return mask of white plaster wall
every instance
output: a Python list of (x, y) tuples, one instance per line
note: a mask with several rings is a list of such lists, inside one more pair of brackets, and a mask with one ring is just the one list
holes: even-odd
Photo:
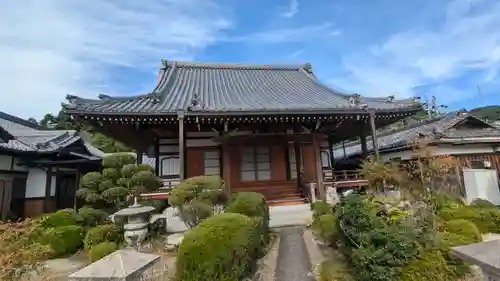
[[(494, 148), (490, 145), (486, 145), (480, 144), (476, 145), (472, 144), (470, 145), (462, 145), (458, 146), (446, 145), (440, 145), (436, 147), (429, 147), (429, 153), (434, 156), (449, 155), (474, 154), (493, 153), (495, 152)], [(382, 154), (383, 159), (386, 160), (397, 158), (399, 158), (402, 160), (407, 160), (412, 158), (417, 155), (413, 151), (409, 150), (404, 151), (388, 153)]]
[[(46, 172), (44, 170), (37, 168), (30, 168), (27, 180), (25, 198), (45, 197)], [(51, 183), (51, 196), (55, 196), (56, 177), (53, 175)]]
[(12, 158), (11, 156), (5, 155), (0, 155), (0, 170), (11, 170)]

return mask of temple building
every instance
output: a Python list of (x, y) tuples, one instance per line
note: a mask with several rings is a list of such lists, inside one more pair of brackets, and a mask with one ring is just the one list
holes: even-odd
[[(126, 97), (112, 97), (100, 94), (99, 99), (87, 99), (69, 95), (64, 108), (72, 117), (136, 149), (139, 154), (145, 153), (155, 159), (156, 174), (164, 179), (165, 190), (186, 178), (201, 175), (222, 175), (227, 193), (242, 191), (255, 191), (263, 193), (271, 204), (292, 204), (310, 201), (312, 197), (325, 198), (325, 171), (331, 169), (333, 160), (332, 145), (345, 139), (360, 138), (364, 140), (378, 128), (398, 121), (413, 114), (422, 108), (419, 100), (414, 98), (398, 100), (392, 96), (381, 98), (370, 98), (355, 94), (340, 93), (331, 89), (316, 78), (310, 64), (298, 65), (264, 65), (162, 61), (156, 84), (150, 93)], [(311, 183), (315, 186), (311, 193)]]

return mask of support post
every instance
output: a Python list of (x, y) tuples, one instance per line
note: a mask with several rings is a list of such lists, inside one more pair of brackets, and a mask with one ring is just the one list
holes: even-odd
[(45, 192), (44, 203), (43, 208), (45, 213), (47, 213), (51, 211), (49, 206), (50, 202), (51, 188), (52, 184), (53, 168), (54, 167), (50, 166), (47, 168), (46, 175)]
[(178, 113), (179, 133), (179, 163), (180, 161), (179, 174), (180, 179), (182, 182), (185, 178), (185, 139), (184, 120), (185, 114), (184, 116), (184, 111), (179, 111)]
[(333, 136), (331, 135), (329, 135), (328, 138), (329, 155), (330, 161), (330, 167), (332, 170), (333, 173), (334, 164), (334, 160), (333, 143)]
[(319, 192), (319, 196), (321, 200), (325, 200), (325, 191), (323, 181), (323, 173), (321, 159), (320, 144), (317, 139), (317, 135), (311, 135), (313, 136), (313, 140), (312, 144), (313, 146), (314, 156), (316, 168), (316, 180), (317, 188)]
[(359, 134), (361, 146), (362, 152), (362, 157), (365, 158), (368, 154), (367, 144), (366, 139), (366, 134), (364, 128), (365, 130), (365, 123), (363, 122), (364, 123), (360, 123), (360, 134)]
[(376, 132), (375, 119), (375, 114), (372, 110), (372, 112), (370, 112), (370, 123), (372, 135), (372, 141), (373, 149), (375, 154), (375, 158), (377, 161), (380, 160), (379, 150)]
[(76, 193), (77, 195), (77, 190), (79, 189), (80, 181), (80, 171), (77, 167), (75, 174), (75, 192), (74, 197), (73, 208), (76, 212), (77, 208), (77, 198)]
[(160, 176), (160, 166), (159, 149), (159, 138), (156, 138), (155, 141), (155, 147), (154, 151), (155, 159), (155, 174), (156, 176)]
[(231, 160), (230, 156), (231, 156), (229, 144), (224, 143), (222, 145), (221, 143), (222, 155), (222, 163), (220, 163), (224, 166), (222, 168), (223, 172), (222, 174), (224, 181), (226, 194), (229, 196), (231, 195), (231, 176), (232, 178), (231, 171)]

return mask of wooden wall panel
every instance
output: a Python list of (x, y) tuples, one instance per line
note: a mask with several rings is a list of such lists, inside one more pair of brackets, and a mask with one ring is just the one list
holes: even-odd
[(314, 182), (315, 180), (316, 167), (313, 147), (312, 144), (310, 145), (301, 145), (301, 151), (303, 163), (303, 166), (304, 180), (308, 182)]
[(186, 172), (188, 178), (196, 176), (204, 175), (204, 155), (205, 149), (201, 148), (187, 148), (186, 151), (186, 159), (187, 163)]
[(285, 152), (283, 146), (271, 146), (270, 149), (271, 171), (271, 176), (273, 181), (283, 181), (287, 180), (287, 174), (286, 170), (287, 166), (285, 162)]
[[(24, 204), (24, 216), (27, 217), (36, 217), (42, 215), (44, 212), (44, 198), (40, 197), (38, 198), (31, 198), (25, 199)], [(49, 212), (57, 211), (56, 210), (56, 201), (55, 197), (51, 197), (50, 199), (49, 206)]]

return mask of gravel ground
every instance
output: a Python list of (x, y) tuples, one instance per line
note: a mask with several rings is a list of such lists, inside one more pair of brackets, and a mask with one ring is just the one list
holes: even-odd
[(275, 273), (275, 281), (315, 281), (314, 274), (312, 273), (309, 255), (303, 235), (304, 231), (304, 227), (285, 227), (280, 230), (280, 239), (278, 251), (277, 265)]

